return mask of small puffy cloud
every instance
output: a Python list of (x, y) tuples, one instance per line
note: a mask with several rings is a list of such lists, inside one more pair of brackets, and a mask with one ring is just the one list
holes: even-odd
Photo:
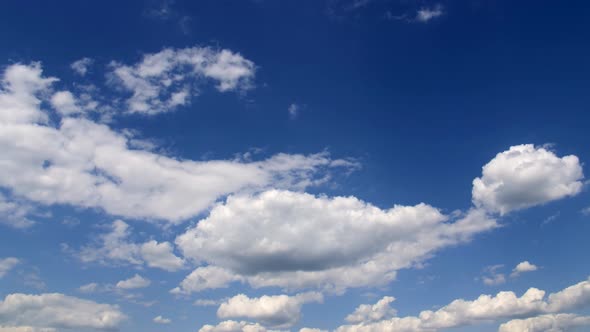
[(137, 274), (134, 275), (134, 276), (128, 279), (117, 282), (116, 287), (120, 289), (135, 289), (148, 287), (151, 283), (151, 281)]
[(186, 277), (184, 279), (179, 286), (171, 290), (171, 293), (176, 294), (189, 294), (193, 292), (197, 292), (208, 289), (226, 288), (230, 282), (242, 280), (242, 278), (225, 269), (214, 266), (207, 266), (203, 267), (198, 267)]
[(489, 266), (484, 269), (485, 274), (482, 278), (483, 283), (486, 285), (490, 286), (494, 286), (502, 284), (506, 282), (506, 278), (504, 274), (503, 273), (499, 273), (499, 270), (503, 268), (505, 266), (501, 265), (492, 265), (494, 266)]
[(89, 68), (94, 62), (94, 60), (90, 58), (85, 57), (76, 61), (71, 64), (71, 69), (76, 73), (81, 76), (85, 76), (88, 72)]
[(581, 212), (583, 215), (590, 216), (590, 206), (587, 207), (582, 209)]
[(346, 321), (350, 323), (372, 322), (390, 318), (396, 316), (397, 311), (389, 305), (396, 299), (390, 296), (385, 296), (374, 305), (362, 304), (356, 308), (354, 312), (346, 317)]
[(291, 119), (295, 119), (298, 115), (299, 114), (300, 106), (297, 104), (293, 103), (289, 105), (288, 110), (289, 116)]
[(577, 327), (586, 326), (590, 326), (590, 316), (580, 316), (572, 314), (549, 314), (523, 319), (515, 319), (501, 325), (498, 332), (545, 332), (549, 331), (554, 332), (562, 332), (569, 331)]
[(199, 94), (198, 83), (202, 81), (210, 80), (215, 82), (219, 91), (243, 90), (251, 87), (255, 71), (255, 66), (253, 62), (236, 53), (229, 50), (216, 50), (205, 47), (195, 47), (191, 48), (177, 49), (168, 48), (156, 53), (144, 55), (143, 59), (137, 64), (130, 66), (117, 63), (112, 64), (112, 76), (115, 82), (132, 94), (127, 103), (129, 112), (147, 114), (154, 114), (171, 111), (177, 107), (190, 103), (190, 97)]
[(79, 291), (83, 293), (92, 293), (96, 292), (99, 288), (99, 286), (97, 283), (93, 282), (93, 283), (86, 284), (79, 287), (78, 290)]
[(67, 116), (78, 113), (82, 111), (81, 107), (78, 105), (76, 99), (73, 94), (69, 91), (58, 91), (52, 96), (50, 101), (53, 108), (57, 110), (62, 116)]
[(426, 23), (434, 19), (443, 15), (444, 13), (442, 5), (438, 4), (437, 5), (430, 7), (423, 7), (418, 10), (416, 14), (415, 20), (418, 22)]
[[(336, 332), (405, 331), (412, 331), (431, 332), (469, 325), (505, 319), (510, 319), (537, 316), (541, 314), (552, 314), (570, 310), (577, 310), (590, 305), (590, 278), (586, 280), (545, 297), (545, 291), (530, 287), (520, 298), (513, 292), (507, 291), (499, 292), (496, 296), (482, 295), (472, 301), (458, 299), (435, 311), (429, 310), (423, 311), (417, 316), (395, 317), (378, 321), (362, 321), (355, 325), (345, 325), (338, 328)], [(511, 326), (521, 326), (528, 323), (516, 322)], [(527, 329), (516, 329), (521, 332)]]
[(242, 321), (238, 322), (238, 321), (229, 320), (227, 321), (223, 321), (216, 325), (206, 325), (200, 328), (198, 332), (271, 332), (264, 327), (257, 323), (253, 323)]
[(20, 262), (18, 258), (12, 257), (6, 257), (8, 258), (4, 258), (0, 259), (0, 278), (4, 277), (7, 273), (15, 267)]
[(243, 294), (236, 295), (220, 305), (217, 312), (217, 316), (222, 319), (233, 318), (247, 318), (261, 323), (266, 326), (279, 327), (289, 327), (297, 323), (301, 315), (301, 308), (304, 303), (313, 302), (323, 302), (323, 294), (311, 292), (313, 293), (304, 293), (293, 296), (284, 295), (268, 296), (264, 296), (257, 298), (250, 298)]
[(163, 316), (158, 316), (154, 318), (153, 321), (154, 322), (158, 324), (170, 324), (171, 322), (171, 320), (167, 318), (161, 317)]
[(513, 270), (511, 274), (512, 277), (516, 277), (523, 273), (528, 272), (530, 272), (538, 270), (537, 266), (527, 261), (522, 261), (524, 262), (519, 263)]
[(569, 196), (573, 196), (579, 193), (583, 185), (582, 181), (583, 177), (582, 167), (577, 157), (573, 155), (559, 157), (553, 152), (544, 148), (529, 144), (510, 147), (508, 151), (501, 152), (487, 164), (483, 168), (482, 177), (474, 179), (472, 195), (474, 204), (493, 212), (503, 214), (560, 199)]
[(0, 327), (19, 327), (28, 326), (36, 328), (60, 328), (77, 330), (82, 329), (89, 329), (110, 330), (117, 329), (119, 325), (126, 317), (117, 306), (102, 304), (57, 293), (34, 295), (20, 294), (8, 294), (0, 303)]
[[(480, 211), (475, 210), (455, 218), (444, 215), (437, 209), (424, 203), (413, 206), (394, 206), (388, 209), (382, 209), (353, 197), (329, 197), (289, 191), (271, 190), (255, 195), (230, 196), (225, 202), (212, 209), (209, 215), (176, 239), (176, 243), (185, 257), (198, 262), (207, 262), (208, 266), (183, 281), (178, 292), (188, 292), (202, 290), (212, 285), (218, 288), (228, 286), (221, 282), (244, 281), (255, 287), (266, 287), (275, 286), (291, 289), (316, 288), (337, 292), (353, 287), (382, 285), (394, 279), (397, 270), (410, 267), (433, 254), (436, 250), (469, 240), (473, 235), (495, 228), (498, 224)], [(204, 271), (215, 271), (215, 278), (209, 280)]]

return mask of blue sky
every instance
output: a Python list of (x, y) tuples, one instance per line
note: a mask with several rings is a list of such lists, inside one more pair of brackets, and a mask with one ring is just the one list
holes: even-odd
[(583, 331), (590, 326), (590, 284), (587, 255), (590, 226), (590, 197), (587, 186), (590, 57), (588, 7), (585, 1), (432, 1), (428, 0), (182, 1), (79, 2), (6, 1), (0, 7), (0, 31), (0, 332), (111, 331), (359, 331)]

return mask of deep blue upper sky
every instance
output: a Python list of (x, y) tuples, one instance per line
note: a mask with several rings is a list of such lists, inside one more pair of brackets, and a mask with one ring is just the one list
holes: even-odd
[[(482, 167), (499, 153), (519, 144), (550, 145), (557, 156), (576, 155), (587, 174), (586, 162), (590, 159), (590, 22), (588, 1), (506, 1), (494, 0), (456, 1), (357, 0), (249, 1), (153, 1), (4, 1), (0, 6), (0, 64), (2, 71), (13, 64), (40, 61), (44, 75), (58, 77), (57, 90), (74, 90), (82, 84), (92, 83), (104, 89), (102, 99), (120, 97), (119, 91), (108, 89), (107, 73), (111, 60), (130, 65), (139, 62), (144, 54), (156, 53), (165, 48), (208, 47), (231, 50), (252, 61), (257, 68), (252, 90), (218, 93), (213, 85), (203, 85), (191, 104), (168, 113), (149, 116), (136, 114), (116, 116), (107, 125), (115, 131), (132, 128), (140, 137), (154, 141), (169, 156), (184, 160), (228, 159), (253, 149), (262, 149), (260, 159), (280, 153), (309, 154), (328, 151), (333, 158), (352, 158), (362, 166), (349, 174), (334, 174), (329, 183), (304, 189), (307, 193), (353, 196), (382, 208), (425, 202), (450, 215), (456, 208), (466, 212), (472, 205), (472, 180), (482, 175)], [(397, 298), (393, 305), (402, 317), (444, 305), (458, 298), (471, 299), (505, 289), (521, 294), (530, 286), (554, 292), (584, 280), (590, 274), (587, 255), (590, 219), (580, 211), (590, 205), (585, 186), (576, 195), (498, 217), (504, 226), (477, 236), (469, 243), (446, 247), (424, 262), (426, 267), (398, 270), (398, 278), (385, 286), (353, 288), (341, 295), (325, 294), (324, 304), (304, 304), (303, 317), (292, 330), (305, 326), (333, 329), (343, 324), (343, 318), (361, 303), (374, 303), (387, 294)], [(0, 223), (0, 257), (16, 257), (22, 262), (0, 281), (0, 298), (15, 292), (30, 294), (57, 292), (105, 303), (118, 303), (129, 318), (120, 329), (124, 331), (162, 331), (152, 320), (158, 314), (172, 319), (172, 331), (197, 331), (204, 323), (217, 324), (216, 307), (192, 306), (195, 298), (221, 299), (243, 293), (251, 297), (283, 292), (279, 287), (254, 289), (242, 284), (178, 299), (169, 293), (190, 271), (169, 272), (128, 266), (108, 267), (82, 263), (59, 244), (67, 243), (74, 251), (86, 245), (121, 215), (70, 204), (39, 204), (46, 215), (29, 230), (14, 229)], [(152, 280), (152, 286), (142, 294), (145, 301), (156, 300), (160, 303), (148, 308), (128, 302), (122, 295), (107, 291), (87, 295), (77, 292), (77, 287), (90, 283), (116, 283), (137, 273)], [(207, 214), (207, 209), (185, 223), (163, 228), (137, 219), (130, 222), (134, 238), (174, 242), (175, 238)], [(529, 260), (541, 269), (490, 287), (481, 283), (486, 267), (503, 263), (506, 276), (518, 262)], [(72, 71), (69, 64), (84, 57), (94, 58), (94, 66), (83, 80)], [(413, 19), (418, 10), (441, 7), (442, 15), (422, 23)], [(46, 285), (37, 289), (20, 279), (36, 274)], [(66, 227), (60, 221), (69, 217), (80, 221), (80, 226)], [(476, 331), (495, 331), (498, 324), (475, 326)], [(0, 191), (8, 196), (19, 188), (0, 185)], [(0, 326), (11, 326), (0, 309)], [(297, 104), (297, 116), (289, 116), (288, 107)]]

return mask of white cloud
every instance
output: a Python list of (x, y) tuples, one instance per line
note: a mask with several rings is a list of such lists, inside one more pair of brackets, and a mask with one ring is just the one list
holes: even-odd
[(396, 316), (397, 311), (389, 305), (396, 299), (390, 296), (385, 296), (374, 305), (362, 304), (357, 307), (354, 312), (346, 317), (346, 321), (350, 323), (371, 322), (377, 321), (389, 318)]
[(151, 281), (137, 274), (134, 275), (134, 276), (128, 279), (117, 282), (116, 287), (120, 289), (135, 289), (148, 287), (151, 283)]
[(523, 273), (536, 271), (538, 268), (537, 266), (527, 261), (523, 261), (518, 264), (517, 265), (513, 270), (511, 274), (512, 277), (516, 277)]
[(206, 325), (199, 329), (199, 332), (271, 332), (264, 327), (257, 323), (251, 323), (243, 321), (239, 322), (230, 320), (221, 322), (217, 325)]
[(14, 327), (8, 326), (0, 326), (0, 332), (56, 332), (57, 330), (53, 328), (40, 328), (28, 326), (12, 326)]
[(590, 305), (590, 277), (589, 279), (552, 294), (545, 298), (545, 291), (530, 287), (521, 297), (510, 291), (499, 292), (496, 296), (482, 295), (474, 301), (467, 301), (462, 299), (454, 300), (449, 304), (435, 311), (428, 310), (420, 312), (419, 316), (396, 317), (374, 322), (361, 322), (356, 325), (345, 325), (338, 328), (338, 332), (398, 331), (419, 331), (430, 332), (462, 326), (504, 319), (518, 318), (536, 316), (540, 314), (558, 313), (567, 310), (575, 310)]
[(116, 265), (132, 265), (139, 266), (146, 265), (153, 268), (157, 268), (172, 272), (179, 270), (184, 268), (185, 264), (184, 260), (174, 254), (172, 244), (168, 242), (157, 243), (154, 239), (144, 243), (135, 243), (130, 241), (131, 230), (128, 224), (121, 220), (115, 220), (109, 228), (109, 232), (99, 235), (93, 244), (83, 247), (79, 252), (75, 254), (82, 262), (97, 262), (107, 265), (111, 264)]
[[(220, 204), (213, 208), (208, 216), (176, 239), (176, 243), (186, 257), (198, 262), (206, 262), (211, 266), (218, 268), (215, 281), (209, 281), (206, 276), (200, 275), (196, 284), (190, 282), (190, 276), (181, 285), (179, 291), (188, 292), (202, 290), (208, 284), (215, 283), (218, 288), (226, 285), (221, 282), (244, 281), (255, 287), (277, 286), (289, 289), (316, 288), (338, 292), (350, 287), (382, 285), (394, 279), (397, 270), (410, 267), (432, 255), (436, 250), (468, 240), (472, 235), (497, 227), (496, 222), (480, 211), (473, 210), (455, 220), (426, 204), (419, 204), (415, 206), (395, 206), (389, 209), (382, 209), (353, 197), (328, 197), (288, 191), (270, 190), (257, 195), (230, 196), (224, 204)], [(221, 270), (224, 278), (216, 278)]]
[(204, 267), (198, 267), (185, 278), (178, 287), (171, 290), (171, 293), (176, 294), (189, 294), (193, 292), (197, 292), (208, 289), (226, 288), (230, 282), (243, 280), (242, 278), (225, 269), (214, 266), (206, 266)]
[(248, 89), (255, 74), (255, 64), (241, 55), (228, 50), (215, 50), (211, 48), (192, 47), (194, 48), (174, 49), (168, 48), (156, 53), (144, 55), (142, 61), (132, 66), (128, 66), (117, 63), (112, 63), (114, 81), (133, 93), (127, 102), (129, 112), (148, 114), (154, 114), (171, 111), (177, 107), (189, 103), (191, 97), (199, 94), (198, 83), (204, 80), (211, 80), (217, 82), (217, 89), (222, 92), (241, 89)]
[(444, 13), (443, 8), (439, 3), (438, 5), (431, 7), (424, 7), (418, 10), (415, 19), (416, 21), (424, 23), (428, 22), (433, 19), (442, 16)]
[(505, 266), (502, 265), (492, 265), (494, 266), (489, 266), (485, 268), (484, 272), (487, 274), (482, 277), (482, 280), (485, 285), (492, 286), (498, 285), (502, 284), (506, 282), (506, 278), (504, 274), (498, 272), (498, 271)]
[(590, 206), (587, 207), (581, 210), (581, 213), (587, 216), (590, 216)]
[(59, 91), (52, 95), (50, 102), (52, 106), (63, 116), (67, 116), (78, 113), (82, 111), (81, 107), (78, 105), (76, 99), (73, 94), (69, 91)]
[(22, 229), (30, 227), (36, 223), (28, 217), (33, 211), (32, 207), (27, 204), (20, 201), (12, 200), (4, 196), (0, 191), (0, 224), (4, 224), (13, 228)]
[(88, 208), (99, 208), (112, 215), (180, 223), (203, 212), (221, 197), (236, 192), (259, 190), (270, 187), (301, 189), (325, 181), (329, 169), (336, 167), (353, 167), (342, 160), (332, 160), (326, 152), (308, 156), (298, 155), (278, 154), (262, 161), (226, 160), (192, 161), (173, 158), (158, 154), (146, 149), (132, 146), (133, 138), (126, 134), (115, 132), (108, 127), (83, 118), (62, 118), (57, 128), (47, 123), (48, 113), (40, 108), (41, 101), (49, 94), (53, 78), (43, 78), (40, 65), (34, 64), (28, 66), (17, 64), (8, 67), (5, 71), (0, 92), (0, 149), (3, 153), (3, 161), (0, 165), (0, 186), (11, 190), (13, 195), (46, 205), (65, 204)]
[(15, 267), (20, 262), (18, 258), (12, 257), (8, 257), (6, 258), (0, 259), (0, 278), (4, 277), (7, 273)]
[(328, 332), (327, 330), (323, 330), (315, 328), (302, 328), (298, 331), (301, 332)]
[(94, 62), (94, 60), (90, 58), (85, 57), (76, 61), (71, 64), (71, 68), (73, 71), (81, 76), (85, 76), (88, 72), (90, 65), (91, 67)]
[(590, 316), (579, 316), (572, 314), (548, 314), (546, 315), (542, 315), (525, 319), (515, 319), (501, 325), (498, 332), (500, 332), (560, 332), (568, 331), (576, 327), (585, 326), (590, 326)]
[(167, 318), (161, 317), (163, 316), (158, 316), (154, 318), (153, 321), (154, 322), (158, 324), (170, 324), (171, 322), (171, 320)]
[(233, 318), (248, 318), (257, 321), (266, 326), (276, 327), (280, 328), (289, 327), (297, 323), (301, 315), (301, 308), (304, 303), (315, 302), (323, 302), (323, 294), (311, 292), (312, 293), (304, 293), (293, 296), (284, 295), (268, 296), (266, 295), (259, 298), (250, 298), (243, 294), (236, 295), (220, 305), (217, 312), (217, 316), (222, 319)]
[(93, 282), (92, 283), (86, 284), (79, 287), (78, 290), (83, 293), (93, 293), (97, 291), (99, 287), (99, 286), (97, 283)]
[(298, 116), (300, 107), (297, 104), (293, 103), (289, 105), (288, 110), (289, 115), (291, 119), (295, 119)]
[(141, 245), (140, 251), (143, 258), (150, 267), (158, 268), (170, 271), (176, 271), (184, 267), (184, 261), (180, 258), (174, 255), (172, 245), (168, 242), (159, 243), (154, 240), (152, 240)]
[(102, 304), (57, 293), (50, 294), (31, 295), (23, 294), (11, 294), (6, 296), (4, 300), (0, 302), (0, 326), (7, 327), (17, 327), (28, 326), (38, 328), (54, 328), (77, 329), (90, 328), (108, 330), (116, 329), (126, 317), (117, 306)]
[(582, 187), (583, 172), (577, 156), (571, 155), (559, 158), (555, 153), (544, 148), (529, 144), (513, 146), (507, 151), (497, 154), (495, 158), (483, 167), (482, 177), (474, 179), (472, 196), (475, 205), (501, 214), (505, 214), (511, 211), (542, 204), (569, 196), (573, 196), (579, 193)]

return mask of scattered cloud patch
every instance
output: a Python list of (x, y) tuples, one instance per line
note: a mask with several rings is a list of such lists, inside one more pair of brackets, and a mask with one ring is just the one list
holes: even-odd
[[(479, 296), (476, 300), (468, 301), (461, 299), (455, 300), (449, 304), (435, 311), (427, 310), (421, 312), (418, 316), (396, 317), (374, 322), (361, 322), (355, 325), (345, 325), (338, 328), (337, 332), (401, 331), (438, 331), (462, 326), (473, 325), (497, 320), (538, 316), (540, 314), (548, 314), (557, 313), (568, 310), (577, 310), (590, 305), (590, 278), (586, 280), (545, 297), (545, 291), (530, 287), (520, 298), (514, 292), (504, 291), (494, 296), (484, 295)], [(513, 323), (513, 326), (522, 326), (521, 323)], [(525, 331), (525, 329), (518, 329), (518, 331)]]
[(61, 328), (78, 330), (83, 329), (114, 330), (126, 317), (117, 306), (102, 304), (57, 293), (35, 295), (21, 294), (8, 294), (0, 303), (0, 326), (7, 327), (31, 326), (37, 328)]
[(523, 319), (515, 319), (501, 325), (498, 332), (520, 332), (524, 331), (529, 332), (545, 332), (550, 331), (554, 332), (569, 331), (577, 327), (586, 326), (590, 326), (590, 316), (580, 316), (572, 314), (549, 314)]
[(87, 263), (92, 262), (96, 262), (107, 265), (111, 264), (118, 265), (130, 265), (139, 267), (146, 265), (153, 268), (157, 268), (172, 272), (179, 270), (184, 268), (184, 260), (174, 255), (172, 243), (164, 242), (159, 243), (154, 240), (142, 243), (135, 243), (130, 241), (131, 229), (128, 224), (121, 220), (115, 220), (109, 227), (109, 231), (98, 236), (93, 244), (83, 247), (80, 251), (75, 254), (81, 261)]
[(254, 77), (256, 68), (253, 62), (236, 53), (226, 49), (218, 50), (206, 47), (194, 47), (192, 48), (176, 49), (168, 48), (156, 53), (144, 55), (142, 60), (138, 63), (130, 66), (115, 62), (111, 64), (113, 82), (132, 94), (127, 101), (128, 111), (132, 113), (140, 113), (150, 115), (171, 111), (178, 107), (190, 103), (191, 98), (199, 94), (199, 84), (209, 81), (213, 81), (220, 92), (243, 90), (250, 89), (253, 85), (252, 81)]
[(83, 58), (78, 60), (72, 63), (70, 67), (76, 73), (81, 76), (85, 76), (89, 71), (89, 68), (94, 64), (94, 60), (90, 58), (86, 57)]
[(494, 286), (502, 284), (506, 282), (506, 278), (504, 274), (502, 273), (497, 272), (505, 266), (501, 265), (495, 265), (493, 266), (489, 266), (484, 269), (485, 274), (482, 278), (483, 283), (486, 285), (490, 286)]
[(8, 258), (4, 258), (0, 259), (0, 278), (4, 277), (9, 271), (11, 271), (14, 267), (20, 263), (20, 260), (14, 257), (6, 257)]

